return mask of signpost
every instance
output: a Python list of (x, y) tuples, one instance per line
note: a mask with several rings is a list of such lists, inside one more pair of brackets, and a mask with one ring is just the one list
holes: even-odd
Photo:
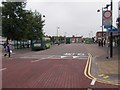
[(112, 16), (112, 12), (109, 10), (105, 10), (107, 11), (103, 11), (103, 25), (106, 26), (111, 26), (112, 24), (112, 20), (111, 22), (112, 18), (111, 20)]

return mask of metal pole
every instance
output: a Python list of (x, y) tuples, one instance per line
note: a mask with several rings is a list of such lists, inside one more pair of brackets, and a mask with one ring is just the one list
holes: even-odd
[(103, 48), (103, 7), (102, 9), (102, 33), (101, 44)]
[(59, 27), (57, 27), (57, 41), (58, 39), (58, 33)]
[(57, 28), (57, 39), (58, 37), (58, 26)]
[[(110, 56), (112, 59), (113, 53), (113, 43), (112, 45), (113, 41), (113, 36), (111, 31), (110, 34)], [(112, 4), (112, 0), (111, 1), (111, 13), (113, 8)], [(111, 18), (111, 30), (112, 28), (112, 16)], [(113, 13), (112, 14), (113, 16)]]

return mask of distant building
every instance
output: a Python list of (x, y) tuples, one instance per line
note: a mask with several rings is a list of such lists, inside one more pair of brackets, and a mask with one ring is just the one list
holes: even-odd
[[(113, 32), (113, 36), (112, 34), (113, 40), (113, 47), (119, 46), (118, 45), (118, 43), (120, 35), (118, 32)], [(104, 31), (103, 34), (103, 40), (105, 40), (105, 42), (109, 44), (110, 40), (110, 34), (109, 36), (110, 33), (106, 31)], [(96, 42), (98, 42), (102, 40), (102, 31), (98, 31), (96, 34)]]
[[(73, 34), (73, 36), (68, 38), (70, 38), (70, 43), (81, 43), (83, 39), (82, 40), (82, 36), (77, 36), (76, 38)], [(66, 41), (66, 40), (65, 39), (65, 41)]]

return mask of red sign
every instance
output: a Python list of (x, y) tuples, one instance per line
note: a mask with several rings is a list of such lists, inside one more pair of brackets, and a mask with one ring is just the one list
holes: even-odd
[(108, 10), (103, 13), (103, 17), (106, 19), (108, 19), (112, 17), (112, 12)]

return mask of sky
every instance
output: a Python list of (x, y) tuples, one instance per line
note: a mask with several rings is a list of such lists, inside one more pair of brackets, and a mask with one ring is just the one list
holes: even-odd
[[(26, 9), (29, 10), (35, 11), (36, 9), (41, 15), (45, 15), (45, 18), (43, 18), (45, 21), (44, 31), (46, 35), (55, 36), (57, 36), (57, 30), (59, 36), (72, 36), (72, 35), (76, 36), (91, 37), (95, 36), (95, 35), (97, 31), (101, 31), (101, 26), (100, 28), (102, 21), (102, 12), (97, 12), (98, 9), (101, 9), (107, 5), (105, 4), (110, 4), (110, 0), (27, 0), (27, 4)], [(120, 0), (113, 0), (113, 25), (116, 26), (116, 19), (118, 16), (118, 1)], [(58, 28), (59, 26), (59, 30)]]

